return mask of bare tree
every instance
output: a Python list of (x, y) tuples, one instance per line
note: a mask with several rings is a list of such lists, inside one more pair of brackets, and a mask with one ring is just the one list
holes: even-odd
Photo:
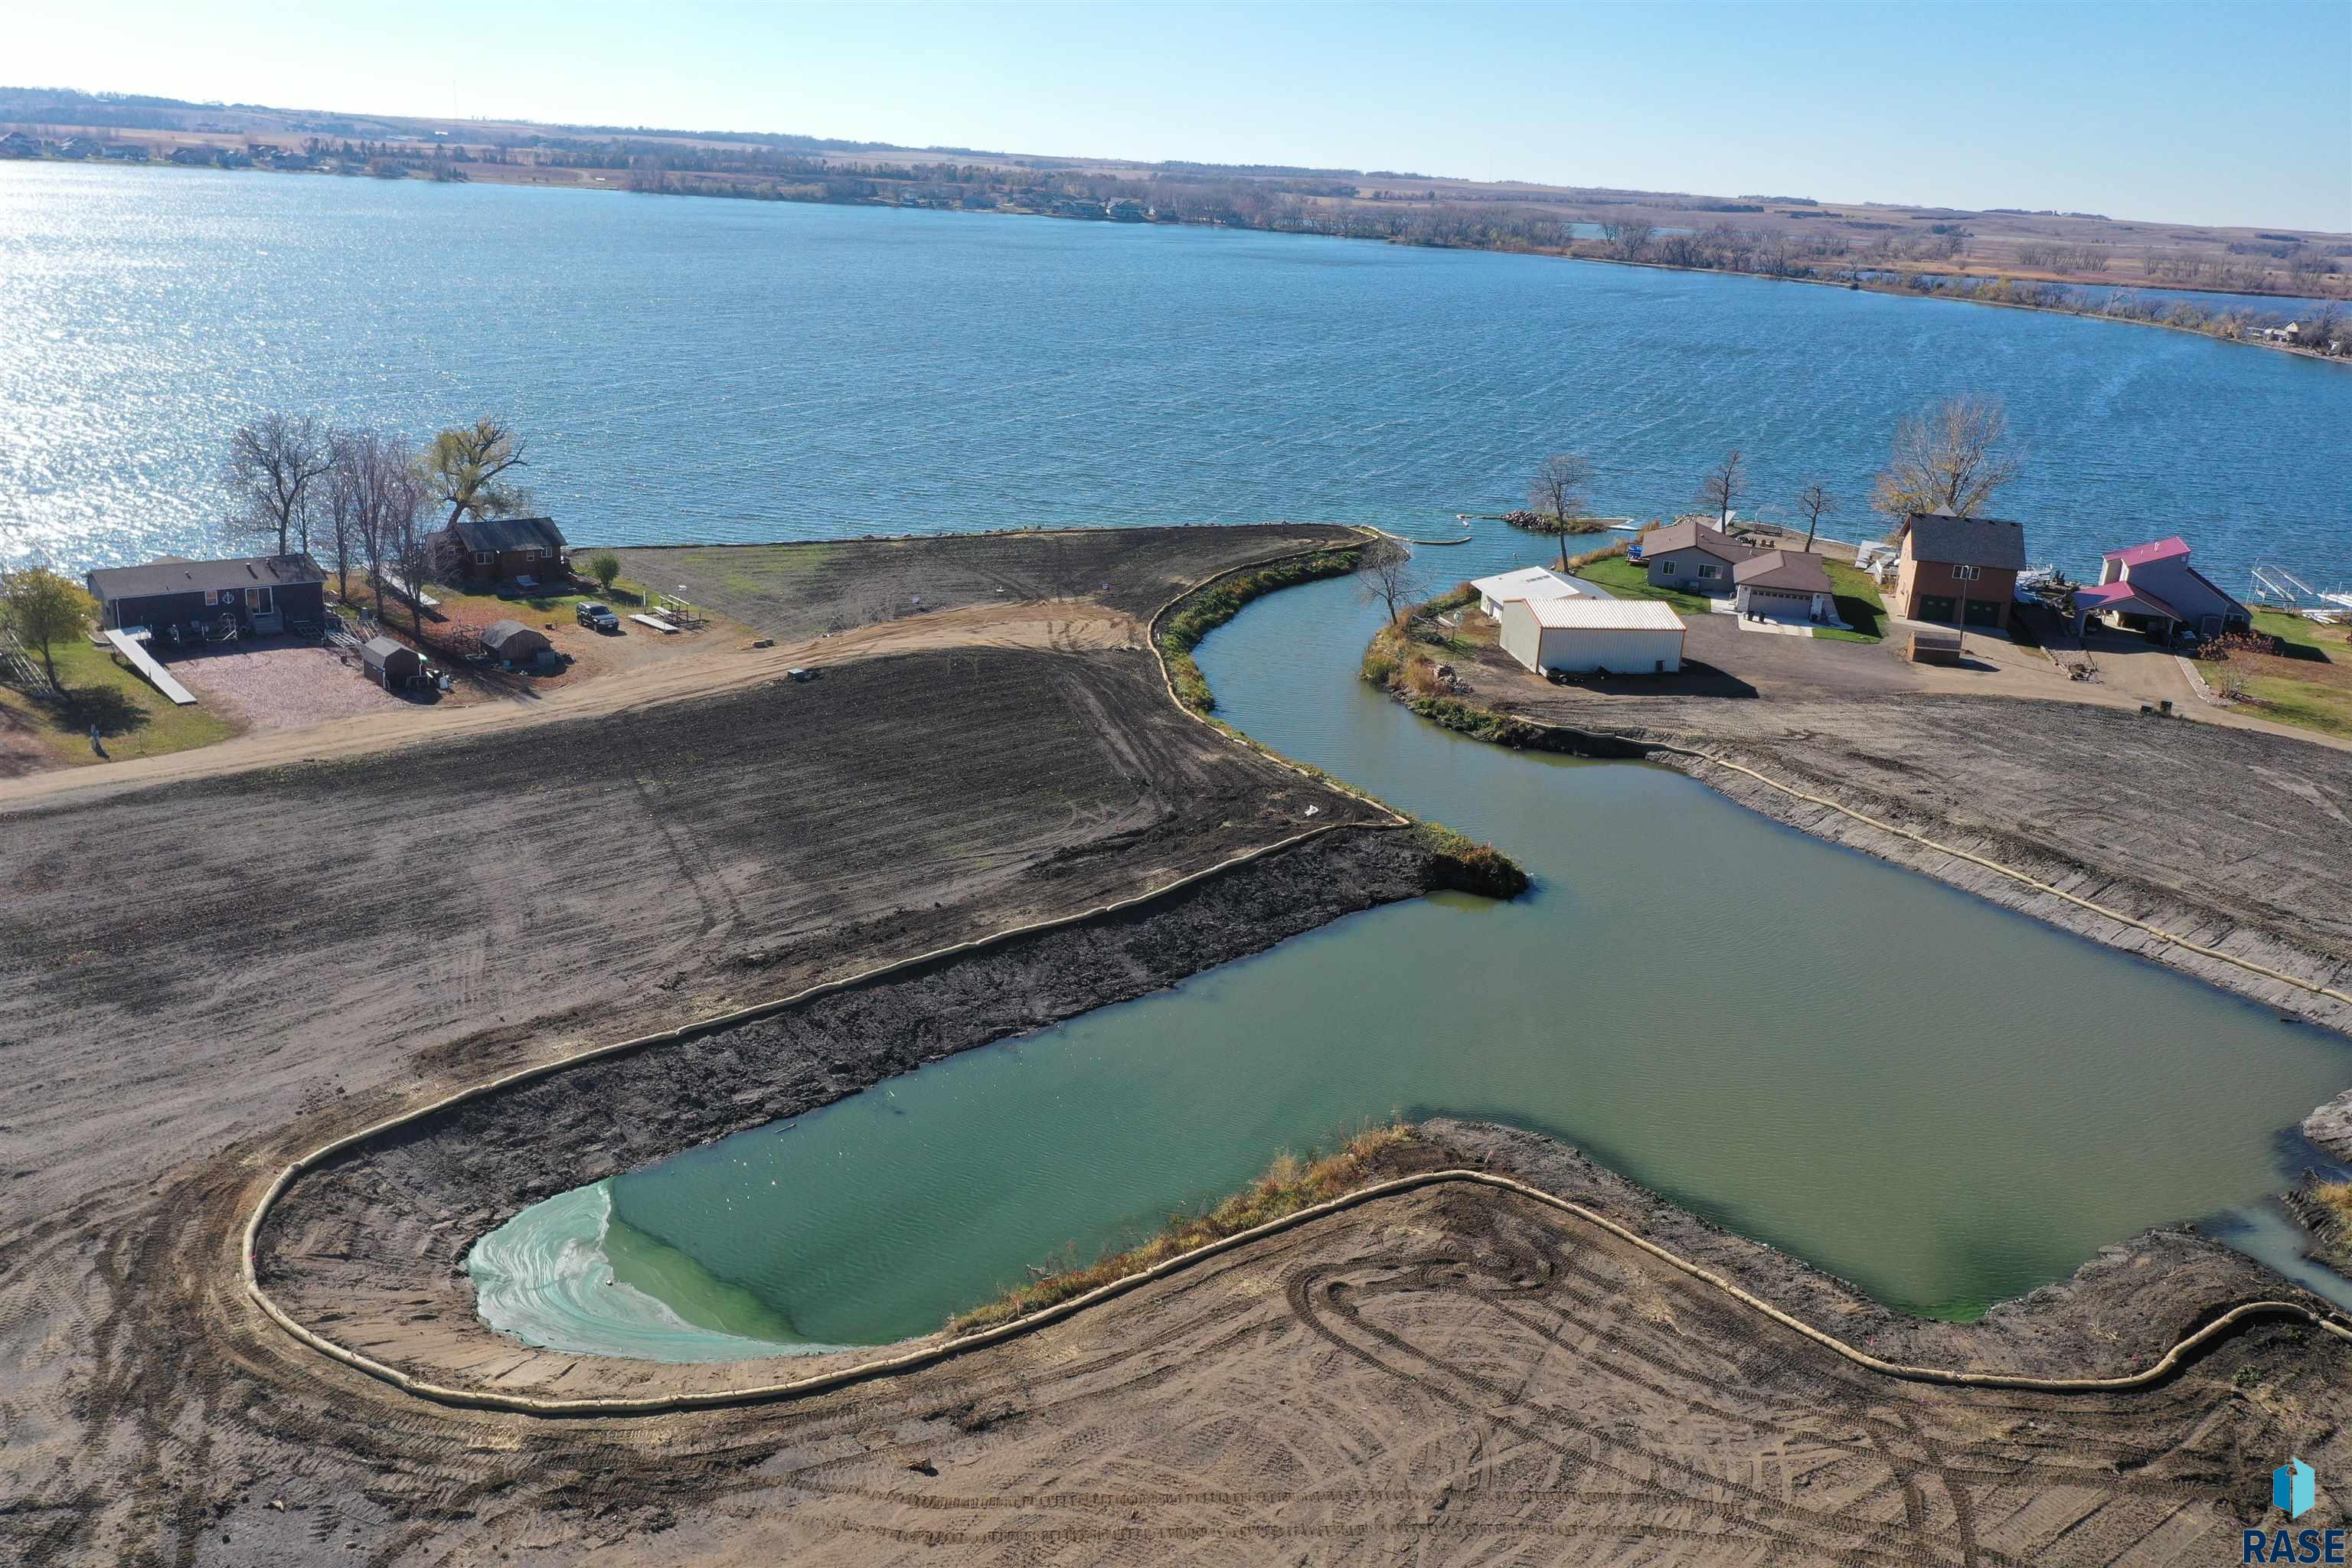
[(1648, 246), (1654, 231), (1654, 225), (1644, 221), (1628, 220), (1619, 226), (1619, 234), (1613, 244), (1620, 257), (1628, 260), (1639, 258)]
[(1873, 509), (1893, 520), (1942, 510), (1961, 517), (1975, 517), (2020, 471), (2020, 458), (2003, 449), (2007, 435), (2004, 408), (1997, 399), (1965, 395), (1944, 400), (1924, 414), (1903, 420), (1896, 428), (1888, 467), (1877, 476), (1873, 497)]
[(271, 412), (238, 427), (230, 437), (230, 452), (220, 476), (235, 504), (227, 523), (233, 537), (249, 541), (275, 541), (275, 553), (285, 556), (296, 545), (308, 550), (309, 508), (311, 487), (330, 468), (329, 442), (314, 417)]
[(1384, 605), (1388, 624), (1394, 625), (1404, 609), (1419, 595), (1419, 574), (1412, 552), (1402, 542), (1383, 535), (1360, 550), (1358, 569), (1361, 591), (1366, 602)]
[(355, 562), (362, 560), (360, 489), (352, 470), (352, 452), (353, 442), (364, 439), (364, 433), (338, 430), (330, 435), (331, 467), (319, 484), (315, 511), (323, 530), (323, 547), (337, 581), (337, 598), (349, 601), (349, 570)]
[(1812, 550), (1820, 519), (1836, 510), (1836, 498), (1822, 485), (1817, 481), (1806, 483), (1797, 494), (1796, 509), (1806, 517), (1808, 526), (1804, 549), (1808, 553)]
[(1697, 502), (1718, 511), (1718, 528), (1727, 528), (1729, 516), (1738, 500), (1744, 495), (1747, 486), (1742, 470), (1742, 452), (1735, 448), (1707, 472), (1697, 492)]
[(1568, 570), (1567, 538), (1572, 533), (1591, 531), (1580, 524), (1593, 472), (1589, 459), (1573, 454), (1555, 454), (1545, 458), (1530, 481), (1528, 496), (1535, 521), (1519, 525), (1538, 533), (1559, 537), (1561, 572)]
[(425, 561), (420, 520), (433, 495), (429, 480), (407, 443), (384, 431), (347, 432), (337, 444), (341, 483), (349, 487), (352, 524), (380, 616), (383, 610), (385, 572), (396, 573), (404, 581), (412, 611), (412, 626), (422, 634), (421, 586), (429, 564)]
[(450, 509), (444, 526), (454, 524), (460, 515), (496, 516), (518, 515), (530, 503), (529, 492), (505, 479), (512, 470), (527, 466), (525, 442), (502, 419), (486, 415), (470, 426), (442, 430), (428, 443), (419, 460), (433, 500)]

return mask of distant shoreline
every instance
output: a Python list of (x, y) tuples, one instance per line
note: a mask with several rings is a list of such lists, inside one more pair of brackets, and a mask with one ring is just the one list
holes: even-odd
[[(2294, 344), (2210, 331), (2197, 326), (2013, 300), (1982, 299), (1970, 292), (1921, 291), (1896, 284), (1769, 273), (1612, 257), (1588, 256), (1548, 248), (1433, 244), (1263, 226), (1155, 220), (1129, 224), (1102, 218), (1104, 226), (1190, 227), (1361, 241), (1407, 248), (1530, 257), (1564, 261), (1813, 286), (1843, 291), (1968, 304), (2169, 331), (2210, 341), (2252, 347), (2341, 366), (2352, 366), (2352, 355), (2332, 355)], [(959, 216), (1046, 218), (1071, 223), (1090, 221), (1012, 205), (980, 208), (908, 205), (894, 202), (787, 200), (771, 203), (756, 197), (721, 196), (697, 191), (639, 192), (609, 183), (551, 182), (467, 175), (456, 180), (415, 182), (719, 200), (751, 200), (761, 204), (937, 212)], [(127, 163), (50, 157), (6, 159), (10, 163), (110, 166), (147, 172), (189, 168), (194, 172), (284, 174), (356, 179), (377, 177), (321, 170), (225, 169), (215, 166), (174, 164), (167, 160)], [(2226, 289), (2177, 289), (2168, 285), (2090, 285), (2050, 280), (2054, 287), (2177, 293), (2221, 294), (2251, 301), (2270, 300), (2279, 305), (2312, 303), (2314, 297), (2248, 293)]]

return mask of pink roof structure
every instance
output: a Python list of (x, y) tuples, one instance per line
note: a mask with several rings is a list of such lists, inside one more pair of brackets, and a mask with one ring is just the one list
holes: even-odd
[(2157, 616), (2178, 621), (2181, 618), (2177, 611), (2160, 598), (2126, 582), (2118, 581), (2108, 584), (2076, 588), (2074, 597), (2078, 611), (2107, 611), (2148, 616)]
[(2105, 552), (2105, 559), (2119, 561), (2128, 566), (2187, 556), (2191, 553), (2190, 548), (2180, 537), (2175, 536)]

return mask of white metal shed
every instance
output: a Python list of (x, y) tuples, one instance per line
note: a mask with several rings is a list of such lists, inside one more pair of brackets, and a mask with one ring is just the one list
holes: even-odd
[(1600, 596), (1586, 585), (1559, 576), (1545, 567), (1528, 567), (1475, 580), (1470, 585), (1479, 593), (1481, 612), (1499, 618), (1503, 604), (1514, 599), (1538, 599), (1552, 597)]
[(1682, 663), (1685, 625), (1670, 606), (1654, 600), (1543, 599), (1505, 601), (1500, 618), (1500, 647), (1535, 672), (1605, 670), (1615, 673), (1675, 673)]

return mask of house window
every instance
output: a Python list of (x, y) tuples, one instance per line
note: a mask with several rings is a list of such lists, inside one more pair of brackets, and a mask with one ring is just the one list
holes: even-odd
[(1701, 563), (1697, 570), (1697, 576), (1702, 579), (1713, 579), (1719, 575), (1717, 565), (1712, 563)]
[(1657, 569), (1664, 574), (1675, 574), (1677, 571), (1676, 563), (1671, 558), (1656, 562)]
[(478, 566), (488, 566), (494, 563), (494, 553), (488, 551), (478, 550), (472, 552), (474, 563)]
[(1980, 575), (1980, 567), (1971, 564), (1958, 564), (1952, 567), (1954, 580), (1967, 582), (1977, 581)]

